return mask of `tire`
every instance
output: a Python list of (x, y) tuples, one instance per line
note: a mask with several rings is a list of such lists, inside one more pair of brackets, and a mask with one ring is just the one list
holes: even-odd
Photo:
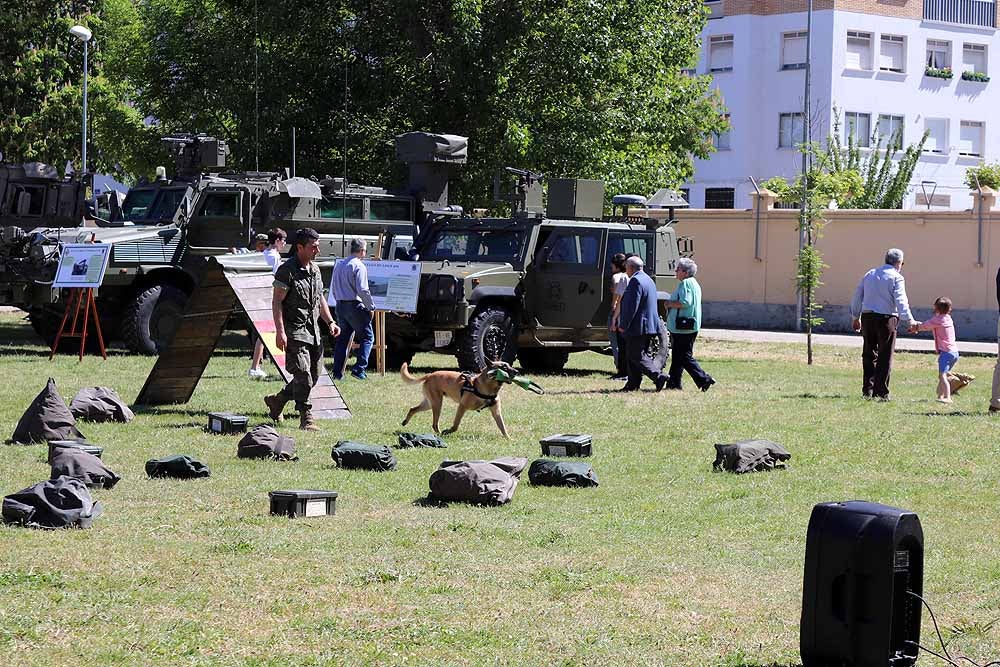
[(466, 329), (460, 335), (457, 343), (456, 356), (461, 370), (479, 371), (487, 366), (489, 362), (499, 360), (512, 363), (517, 355), (517, 344), (514, 317), (508, 310), (498, 306), (487, 306), (475, 312)]
[[(50, 307), (34, 308), (29, 312), (28, 319), (34, 331), (44, 342), (50, 350), (54, 342), (63, 317), (63, 311), (54, 309)], [(99, 307), (99, 314), (101, 325), (101, 331), (105, 347), (107, 347), (115, 330), (115, 322), (100, 311)], [(99, 352), (99, 347), (97, 335), (93, 327), (88, 325), (88, 333), (85, 350), (89, 352)], [(58, 352), (77, 352), (79, 348), (79, 338), (68, 338), (60, 341)], [(66, 328), (69, 329), (71, 323), (67, 322)], [(82, 323), (77, 325), (82, 328)]]
[(140, 354), (155, 355), (162, 351), (171, 340), (183, 314), (188, 297), (184, 291), (170, 285), (155, 285), (138, 294), (125, 313), (122, 324), (122, 338), (129, 350)]
[(388, 341), (387, 340), (386, 355), (386, 369), (397, 370), (405, 363), (409, 364), (412, 360), (416, 350)]
[(547, 374), (556, 374), (561, 372), (568, 361), (570, 352), (566, 350), (539, 348), (525, 348), (519, 350), (517, 357), (522, 368), (526, 371)]

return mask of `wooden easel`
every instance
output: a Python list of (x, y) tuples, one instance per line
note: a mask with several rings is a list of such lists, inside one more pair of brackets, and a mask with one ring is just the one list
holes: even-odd
[[(92, 319), (102, 357), (106, 360), (107, 356), (94, 296), (92, 288), (70, 288), (70, 294), (66, 302), (66, 308), (50, 352), (50, 362), (53, 358), (62, 338), (80, 338), (79, 359), (81, 362), (84, 355), (87, 337), (88, 325)], [(66, 325), (72, 310), (73, 314), (70, 330), (66, 332)], [(77, 325), (80, 320), (81, 308), (83, 312), (82, 326), (78, 332)]]

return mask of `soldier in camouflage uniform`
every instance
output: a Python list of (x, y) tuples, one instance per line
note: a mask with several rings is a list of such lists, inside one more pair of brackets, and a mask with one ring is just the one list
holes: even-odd
[(332, 335), (336, 337), (340, 331), (331, 314), (326, 300), (320, 270), (313, 260), (319, 255), (319, 234), (311, 228), (301, 228), (295, 235), (295, 254), (275, 271), (273, 286), (272, 309), (276, 330), (276, 346), (285, 352), (285, 367), (294, 377), (279, 393), (263, 398), (272, 419), (280, 422), (285, 404), (293, 399), (300, 416), (300, 428), (309, 431), (318, 431), (312, 416), (309, 396), (321, 373), (323, 354), (323, 340), (320, 328), (320, 319), (327, 325)]

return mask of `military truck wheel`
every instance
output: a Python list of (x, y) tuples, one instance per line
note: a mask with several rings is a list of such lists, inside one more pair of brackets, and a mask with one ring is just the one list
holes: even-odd
[(397, 370), (405, 363), (409, 364), (412, 360), (415, 353), (414, 349), (399, 345), (391, 342), (387, 342), (386, 353), (386, 369)]
[(523, 369), (528, 372), (551, 373), (558, 373), (562, 371), (568, 361), (570, 351), (547, 348), (525, 348), (519, 350), (517, 357)]
[(181, 289), (168, 285), (157, 285), (147, 289), (139, 294), (126, 311), (122, 324), (122, 339), (131, 351), (143, 354), (155, 355), (165, 348), (181, 320), (188, 296)]
[(457, 343), (456, 356), (461, 369), (477, 371), (483, 368), (491, 361), (500, 360), (512, 363), (517, 354), (517, 345), (514, 321), (512, 314), (502, 307), (492, 306), (477, 311), (470, 320), (467, 329), (461, 334)]
[[(36, 334), (42, 339), (47, 347), (51, 348), (55, 340), (63, 315), (61, 310), (57, 311), (50, 308), (37, 308), (31, 310), (28, 316), (28, 320)], [(102, 312), (100, 316), (103, 341), (107, 347), (115, 330), (115, 321)], [(79, 350), (80, 338), (67, 338), (60, 341), (59, 352), (75, 352)], [(88, 335), (85, 349), (89, 352), (99, 352), (99, 344), (94, 328), (88, 326)], [(67, 331), (71, 325), (67, 323)]]

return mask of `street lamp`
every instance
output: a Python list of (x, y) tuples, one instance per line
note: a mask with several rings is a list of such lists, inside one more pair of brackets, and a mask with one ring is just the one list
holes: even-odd
[(79, 39), (83, 44), (84, 49), (83, 72), (83, 122), (82, 165), (82, 174), (87, 174), (87, 110), (88, 94), (87, 90), (88, 64), (88, 44), (93, 35), (90, 29), (80, 25), (75, 25), (69, 30), (70, 34)]

